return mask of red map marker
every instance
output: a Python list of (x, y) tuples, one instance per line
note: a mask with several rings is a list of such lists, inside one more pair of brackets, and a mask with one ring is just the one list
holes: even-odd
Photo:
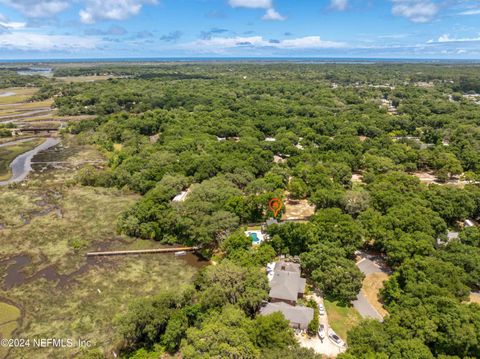
[(269, 206), (270, 210), (274, 213), (274, 217), (276, 217), (283, 207), (283, 203), (280, 199), (276, 198), (274, 198), (269, 201)]

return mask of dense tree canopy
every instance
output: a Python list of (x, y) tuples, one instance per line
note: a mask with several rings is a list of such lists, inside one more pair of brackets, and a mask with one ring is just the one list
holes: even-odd
[[(468, 92), (480, 92), (478, 66), (410, 64), (220, 64), (110, 65), (57, 68), (55, 74), (70, 75), (107, 74), (117, 78), (97, 83), (40, 83), (40, 95), (55, 95), (55, 104), (61, 115), (94, 114), (96, 118), (71, 124), (67, 130), (83, 141), (97, 145), (108, 159), (108, 167), (101, 171), (86, 166), (76, 178), (81, 184), (122, 188), (140, 193), (141, 199), (118, 219), (118, 230), (128, 235), (171, 243), (201, 245), (204, 256), (216, 256), (220, 263), (201, 272), (195, 279), (195, 288), (172, 303), (173, 294), (146, 299), (135, 304), (120, 322), (121, 332), (131, 348), (140, 350), (181, 350), (184, 357), (316, 358), (314, 354), (296, 347), (284, 320), (280, 316), (257, 317), (258, 308), (268, 295), (268, 284), (261, 268), (278, 255), (299, 256), (303, 272), (326, 296), (349, 304), (361, 288), (363, 276), (355, 265), (355, 252), (360, 249), (377, 250), (394, 270), (380, 296), (389, 315), (383, 323), (366, 321), (351, 330), (348, 337), (349, 348), (342, 358), (480, 358), (480, 307), (466, 303), (470, 291), (480, 287), (480, 234), (478, 227), (464, 228), (464, 220), (480, 218), (480, 126), (479, 107)], [(272, 198), (310, 203), (316, 207), (315, 215), (304, 220), (268, 226), (268, 242), (254, 249), (243, 233), (246, 224), (260, 224), (273, 215), (267, 205)]]

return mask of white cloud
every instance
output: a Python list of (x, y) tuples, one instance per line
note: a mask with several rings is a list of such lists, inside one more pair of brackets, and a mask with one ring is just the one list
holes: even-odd
[(50, 17), (55, 15), (67, 9), (69, 5), (69, 2), (65, 0), (0, 0), (0, 3), (4, 4), (13, 8), (19, 11), (26, 16), (32, 18), (46, 17)]
[(84, 8), (79, 11), (80, 20), (84, 23), (90, 24), (102, 19), (109, 20), (123, 20), (131, 16), (138, 14), (144, 4), (155, 4), (158, 0), (0, 0), (0, 4), (4, 4), (13, 8), (19, 11), (27, 17), (32, 18), (41, 18), (52, 17), (66, 10), (70, 5), (75, 4), (82, 3)]
[(229, 5), (235, 8), (235, 7), (256, 8), (269, 9), (273, 7), (273, 5), (272, 0), (229, 0)]
[(417, 23), (423, 23), (431, 21), (439, 11), (439, 7), (433, 1), (429, 0), (392, 0), (393, 3), (392, 12), (394, 15), (406, 17), (411, 21)]
[(480, 33), (479, 36), (470, 38), (452, 38), (448, 35), (450, 34), (443, 34), (436, 40), (429, 40), (428, 43), (440, 43), (459, 42), (475, 42), (480, 41)]
[(282, 21), (286, 19), (287, 18), (283, 16), (274, 9), (273, 8), (269, 8), (266, 13), (262, 18), (264, 20), (273, 20)]
[(14, 22), (4, 21), (0, 21), (0, 27), (2, 27), (6, 29), (9, 29), (16, 30), (25, 28), (26, 24), (25, 22)]
[(331, 0), (330, 4), (330, 8), (334, 10), (341, 11), (343, 11), (347, 9), (348, 5), (348, 0)]
[(231, 7), (238, 8), (243, 7), (241, 8), (260, 9), (266, 9), (266, 14), (261, 18), (264, 20), (271, 20), (282, 21), (287, 18), (283, 16), (278, 12), (276, 11), (273, 4), (273, 0), (229, 0), (228, 2)]
[(0, 50), (42, 51), (70, 51), (91, 49), (95, 49), (100, 43), (100, 39), (93, 37), (70, 36), (64, 35), (50, 35), (21, 32), (16, 32), (14, 33), (10, 33), (0, 34)]
[(284, 48), (306, 48), (304, 49), (313, 48), (339, 48), (346, 47), (346, 43), (338, 42), (321, 40), (320, 36), (309, 36), (300, 38), (292, 39), (288, 39), (281, 41), (279, 47)]
[(7, 17), (0, 13), (0, 29), (5, 30), (10, 30), (8, 29), (16, 30), (24, 28), (26, 25), (26, 23), (24, 22), (15, 22), (9, 21), (9, 19)]
[(476, 15), (480, 14), (480, 9), (470, 9), (472, 10), (467, 10), (460, 13), (458, 14), (463, 15)]
[(79, 14), (81, 22), (86, 24), (90, 24), (94, 23), (98, 20), (123, 20), (131, 16), (138, 14), (144, 4), (156, 4), (157, 0), (105, 0), (101, 1), (93, 0), (86, 0), (86, 8), (81, 10)]
[(269, 41), (260, 36), (252, 36), (250, 37), (213, 37), (209, 39), (200, 39), (193, 43), (185, 44), (182, 46), (190, 49), (192, 48), (203, 51), (208, 50), (217, 49), (249, 47), (259, 48), (266, 47), (282, 49), (308, 49), (331, 48), (341, 48), (346, 47), (346, 44), (341, 42), (327, 41), (323, 40), (318, 36), (310, 36), (293, 39), (287, 39), (279, 41)]

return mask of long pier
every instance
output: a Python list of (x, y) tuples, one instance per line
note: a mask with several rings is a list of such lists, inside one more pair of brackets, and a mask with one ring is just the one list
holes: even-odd
[(135, 250), (113, 251), (91, 252), (86, 253), (87, 257), (104, 256), (114, 256), (127, 255), (150, 254), (164, 253), (185, 252), (190, 252), (195, 251), (199, 249), (199, 247), (177, 247), (173, 248), (165, 248), (155, 249)]

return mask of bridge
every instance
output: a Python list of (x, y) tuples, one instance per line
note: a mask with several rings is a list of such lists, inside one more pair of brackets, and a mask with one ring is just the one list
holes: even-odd
[(89, 252), (85, 255), (88, 257), (109, 256), (129, 255), (148, 254), (168, 253), (183, 252), (191, 252), (195, 251), (199, 249), (199, 247), (175, 247), (173, 248), (147, 249), (143, 250), (135, 250), (113, 251)]
[(26, 132), (32, 132), (35, 134), (39, 132), (48, 132), (46, 133), (54, 132), (58, 132), (59, 130), (59, 128), (46, 127), (26, 127), (22, 128), (18, 128), (13, 130), (17, 133)]

